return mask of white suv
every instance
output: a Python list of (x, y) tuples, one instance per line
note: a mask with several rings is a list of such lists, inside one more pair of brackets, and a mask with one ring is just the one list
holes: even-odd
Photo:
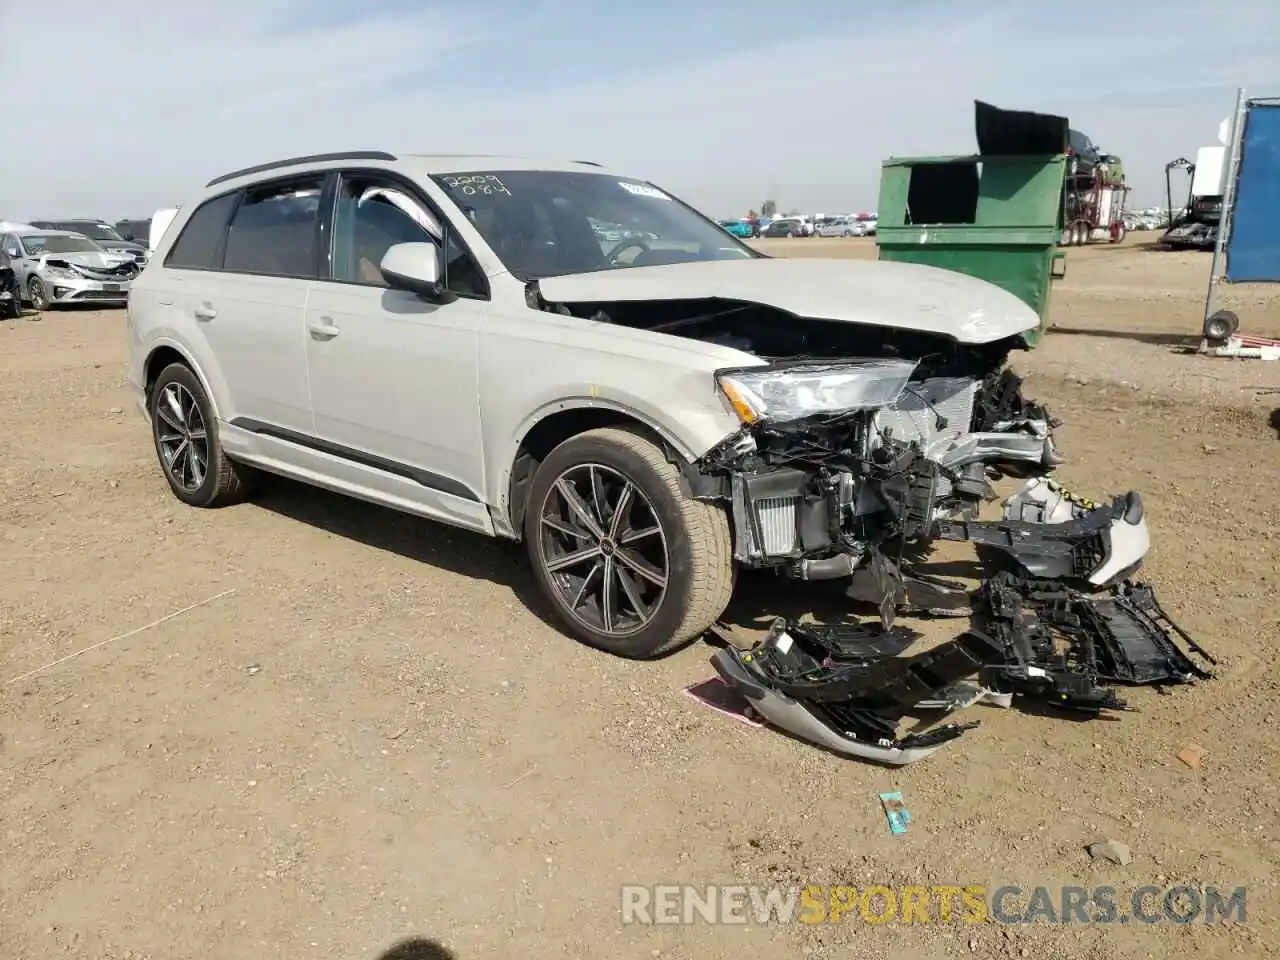
[(373, 151), (304, 157), (226, 174), (183, 203), (129, 295), (130, 381), (152, 426), (159, 462), (176, 497), (195, 507), (219, 506), (248, 493), (255, 470), (267, 471), (471, 530), (525, 541), (535, 575), (564, 627), (584, 642), (630, 657), (651, 657), (696, 637), (714, 623), (730, 599), (736, 566), (768, 567), (799, 578), (852, 578), (891, 540), (928, 537), (937, 519), (973, 516), (993, 469), (1041, 473), (1055, 463), (1046, 415), (1023, 399), (1001, 366), (1039, 319), (1024, 303), (998, 287), (955, 273), (910, 264), (765, 257), (659, 187), (585, 162), (540, 163), (508, 158), (403, 156)]

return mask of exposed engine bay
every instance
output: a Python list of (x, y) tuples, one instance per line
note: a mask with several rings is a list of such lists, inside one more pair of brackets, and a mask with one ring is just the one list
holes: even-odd
[[(899, 724), (912, 712), (948, 713), (981, 702), (1008, 706), (1019, 696), (1093, 713), (1125, 707), (1111, 685), (1182, 683), (1210, 675), (1182, 647), (1212, 662), (1161, 610), (1150, 587), (1128, 581), (1150, 548), (1143, 503), (1136, 491), (1096, 502), (1073, 495), (1048, 477), (1060, 462), (1046, 409), (1023, 396), (1021, 379), (1005, 365), (1019, 338), (975, 345), (928, 333), (807, 319), (771, 307), (719, 300), (539, 305), (542, 309), (734, 347), (768, 363), (717, 372), (717, 383), (743, 425), (694, 464), (702, 479), (697, 496), (723, 501), (730, 515), (737, 563), (801, 580), (847, 580), (849, 598), (878, 608), (879, 624), (823, 629), (780, 622), (753, 650), (724, 649), (712, 657), (716, 670), (765, 721), (827, 750), (896, 765), (925, 757), (977, 724), (948, 723), (899, 736)], [(986, 577), (977, 591), (914, 569), (936, 540), (973, 542)], [(948, 644), (913, 656), (902, 656), (915, 637), (894, 622), (907, 613), (971, 617), (971, 626)], [(1024, 480), (996, 520), (978, 520), (981, 506), (998, 498), (992, 483), (1008, 477)]]

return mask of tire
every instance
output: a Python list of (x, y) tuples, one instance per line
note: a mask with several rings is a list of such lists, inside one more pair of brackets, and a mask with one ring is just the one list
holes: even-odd
[(16, 320), (21, 318), (23, 312), (22, 303), (22, 294), (15, 283), (10, 291), (11, 295), (10, 298), (0, 302), (0, 310), (3, 310), (6, 319), (11, 319)]
[(842, 233), (842, 237), (847, 239), (852, 237), (855, 235), (851, 231), (846, 230)]
[(148, 401), (148, 411), (152, 426), (153, 441), (162, 471), (174, 496), (189, 506), (208, 508), (224, 506), (244, 500), (249, 492), (249, 469), (229, 459), (220, 446), (217, 422), (205, 389), (191, 369), (182, 363), (173, 363), (163, 369), (152, 388)]
[(1234, 311), (1226, 310), (1218, 310), (1205, 321), (1203, 329), (1204, 338), (1212, 342), (1225, 342), (1239, 330), (1239, 316)]
[(32, 276), (28, 282), (27, 298), (35, 311), (41, 312), (47, 309), (49, 305), (48, 296), (43, 283), (39, 278)]
[[(629, 659), (652, 659), (683, 646), (704, 634), (725, 610), (732, 593), (734, 577), (729, 519), (722, 507), (687, 498), (681, 490), (679, 473), (655, 443), (629, 429), (605, 428), (585, 432), (561, 443), (541, 463), (531, 485), (524, 523), (524, 539), (536, 580), (564, 629), (584, 644)], [(605, 537), (593, 536), (563, 492), (567, 485), (574, 491), (598, 491), (591, 504), (579, 493), (579, 506), (590, 510), (591, 522)], [(608, 576), (617, 619), (607, 622), (600, 583)], [(619, 517), (616, 509), (628, 484), (632, 488), (626, 515)], [(665, 567), (665, 588), (651, 577)], [(646, 576), (636, 575), (636, 560), (643, 560)], [(569, 555), (581, 555), (581, 559), (564, 563)], [(624, 551), (628, 531), (635, 536)]]

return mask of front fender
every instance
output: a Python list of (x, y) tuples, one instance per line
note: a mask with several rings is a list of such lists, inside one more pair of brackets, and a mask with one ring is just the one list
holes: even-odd
[(486, 444), (490, 463), (498, 468), (487, 471), (491, 481), (487, 502), (496, 506), (495, 519), (509, 520), (509, 495), (512, 473), (519, 450), (530, 432), (539, 423), (556, 414), (572, 410), (599, 410), (617, 413), (643, 424), (661, 438), (686, 462), (691, 463), (738, 428), (737, 420), (727, 411), (718, 411), (709, 403), (705, 412), (685, 407), (660, 408), (640, 396), (621, 390), (604, 391), (599, 387), (583, 384), (573, 393), (542, 404), (526, 417), (500, 442)]

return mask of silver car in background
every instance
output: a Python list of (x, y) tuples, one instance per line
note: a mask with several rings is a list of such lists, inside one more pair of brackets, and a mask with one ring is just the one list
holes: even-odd
[(0, 245), (12, 261), (17, 287), (23, 299), (37, 310), (69, 303), (102, 303), (123, 306), (127, 304), (130, 283), (141, 271), (132, 254), (109, 252), (86, 236), (66, 231), (44, 230), (23, 230), (0, 235)]
[(862, 224), (850, 217), (835, 217), (822, 220), (815, 228), (816, 235), (824, 238), (835, 237), (843, 237), (847, 238), (864, 236), (866, 232)]

